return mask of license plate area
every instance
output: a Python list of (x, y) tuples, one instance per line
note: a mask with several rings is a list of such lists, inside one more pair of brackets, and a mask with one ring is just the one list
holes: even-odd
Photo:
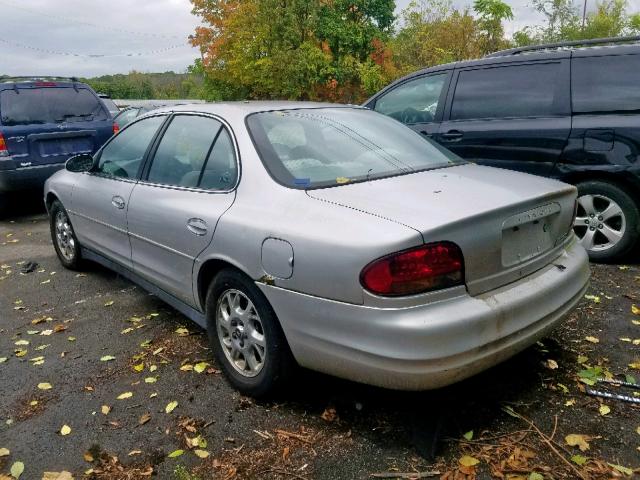
[(551, 203), (521, 213), (508, 218), (503, 224), (502, 233), (502, 265), (507, 267), (524, 262), (541, 254), (553, 248), (555, 243), (553, 223), (557, 220), (562, 207), (556, 203)]

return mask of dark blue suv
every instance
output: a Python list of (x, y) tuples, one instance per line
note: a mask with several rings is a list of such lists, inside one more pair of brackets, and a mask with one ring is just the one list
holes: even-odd
[(15, 192), (41, 190), (46, 179), (53, 173), (62, 168), (69, 157), (82, 153), (95, 153), (117, 129), (108, 110), (96, 93), (87, 85), (70, 78), (49, 77), (45, 78), (0, 77), (0, 214), (8, 208), (8, 195)]

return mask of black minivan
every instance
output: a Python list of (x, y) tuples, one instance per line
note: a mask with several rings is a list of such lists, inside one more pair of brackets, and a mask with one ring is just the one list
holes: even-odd
[(366, 107), (395, 118), (425, 136), (433, 139), (465, 159), (485, 165), (522, 171), (555, 178), (578, 186), (579, 196), (575, 232), (593, 260), (609, 261), (622, 259), (638, 246), (640, 235), (640, 44), (627, 42), (640, 40), (635, 38), (592, 40), (506, 50), (481, 59), (432, 67), (409, 75), (384, 88), (365, 103)]

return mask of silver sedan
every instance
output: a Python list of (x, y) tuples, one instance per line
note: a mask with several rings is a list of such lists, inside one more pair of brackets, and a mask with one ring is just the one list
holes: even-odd
[(258, 396), (268, 394), (285, 383), (300, 366), (365, 383), (400, 389), (430, 389), (456, 382), (504, 360), (538, 340), (571, 311), (584, 294), (589, 278), (587, 255), (571, 231), (576, 207), (576, 188), (550, 179), (467, 163), (394, 120), (363, 108), (315, 103), (242, 103), (187, 105), (155, 111), (132, 122), (111, 139), (95, 156), (76, 156), (46, 183), (45, 196), (54, 247), (63, 265), (74, 270), (86, 260), (98, 262), (134, 280), (206, 329), (217, 361), (232, 384), (243, 393)]

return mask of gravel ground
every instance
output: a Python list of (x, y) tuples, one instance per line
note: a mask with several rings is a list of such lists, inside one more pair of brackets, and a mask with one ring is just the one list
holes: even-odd
[[(640, 365), (640, 316), (631, 312), (633, 303), (640, 305), (640, 268), (636, 265), (593, 265), (592, 287), (576, 312), (550, 337), (503, 364), (460, 384), (434, 392), (408, 393), (380, 390), (303, 370), (288, 392), (271, 402), (256, 402), (232, 391), (211, 358), (203, 331), (153, 296), (111, 272), (90, 264), (82, 274), (63, 269), (54, 254), (44, 213), (27, 211), (0, 224), (0, 480), (20, 461), (25, 465), (21, 479), (42, 479), (45, 472), (69, 472), (75, 478), (139, 479), (150, 478), (188, 480), (216, 478), (333, 479), (400, 478), (499, 478), (522, 479), (631, 477), (640, 463), (640, 409), (631, 403), (587, 396), (584, 391), (589, 376), (610, 375), (622, 380)], [(39, 263), (33, 273), (20, 274), (27, 261)]]

